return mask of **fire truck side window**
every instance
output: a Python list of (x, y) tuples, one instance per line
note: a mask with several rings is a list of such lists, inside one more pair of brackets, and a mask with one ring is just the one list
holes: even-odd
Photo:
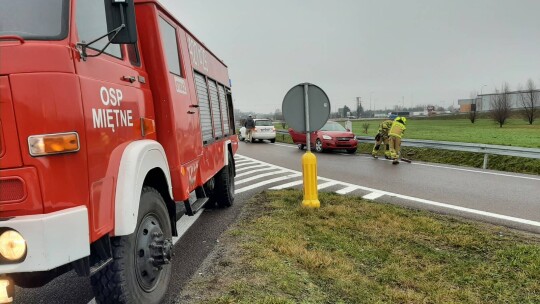
[(170, 72), (179, 76), (182, 76), (180, 70), (179, 56), (178, 49), (177, 37), (175, 28), (162, 18), (160, 17), (159, 21), (159, 25), (167, 62), (168, 67)]
[[(79, 38), (80, 41), (90, 42), (99, 37), (102, 36), (108, 32), (107, 27), (104, 2), (102, 1), (88, 0), (77, 0), (76, 16), (76, 20)], [(111, 55), (118, 58), (122, 58), (122, 55), (120, 45), (116, 44), (111, 44), (106, 48), (104, 53)], [(108, 38), (104, 37), (90, 46), (91, 49), (100, 50), (108, 43)]]

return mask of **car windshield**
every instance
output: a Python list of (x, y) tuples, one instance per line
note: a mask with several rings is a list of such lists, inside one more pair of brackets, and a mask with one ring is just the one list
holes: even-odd
[(269, 120), (256, 120), (255, 122), (255, 126), (272, 126), (272, 122)]
[(69, 0), (28, 0), (22, 1), (4, 0), (0, 0), (0, 36), (7, 36), (14, 35), (30, 40), (61, 40), (67, 37), (69, 5)]
[(320, 129), (323, 131), (338, 131), (345, 132), (347, 131), (343, 126), (338, 123), (334, 122), (328, 122)]

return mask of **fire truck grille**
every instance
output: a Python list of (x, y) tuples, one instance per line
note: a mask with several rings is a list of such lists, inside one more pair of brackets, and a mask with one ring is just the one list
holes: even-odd
[(0, 180), (0, 203), (7, 203), (16, 202), (20, 201), (24, 199), (26, 195), (25, 187), (23, 181), (18, 178), (8, 178)]

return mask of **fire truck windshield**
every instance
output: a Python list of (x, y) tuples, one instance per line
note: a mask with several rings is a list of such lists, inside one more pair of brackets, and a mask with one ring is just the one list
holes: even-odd
[(66, 38), (68, 30), (69, 4), (69, 0), (28, 0), (22, 1), (4, 0), (0, 0), (0, 36), (16, 35), (28, 40), (61, 40)]

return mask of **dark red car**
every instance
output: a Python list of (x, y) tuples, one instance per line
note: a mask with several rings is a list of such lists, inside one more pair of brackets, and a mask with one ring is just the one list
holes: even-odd
[[(354, 134), (349, 130), (345, 129), (340, 123), (329, 121), (318, 131), (312, 132), (311, 141), (312, 148), (317, 152), (322, 152), (325, 150), (345, 150), (351, 154), (355, 153), (357, 149), (357, 141)], [(306, 134), (302, 132), (297, 132), (289, 128), (289, 133), (291, 136), (294, 143), (297, 144), (299, 149), (303, 149), (306, 145)]]

